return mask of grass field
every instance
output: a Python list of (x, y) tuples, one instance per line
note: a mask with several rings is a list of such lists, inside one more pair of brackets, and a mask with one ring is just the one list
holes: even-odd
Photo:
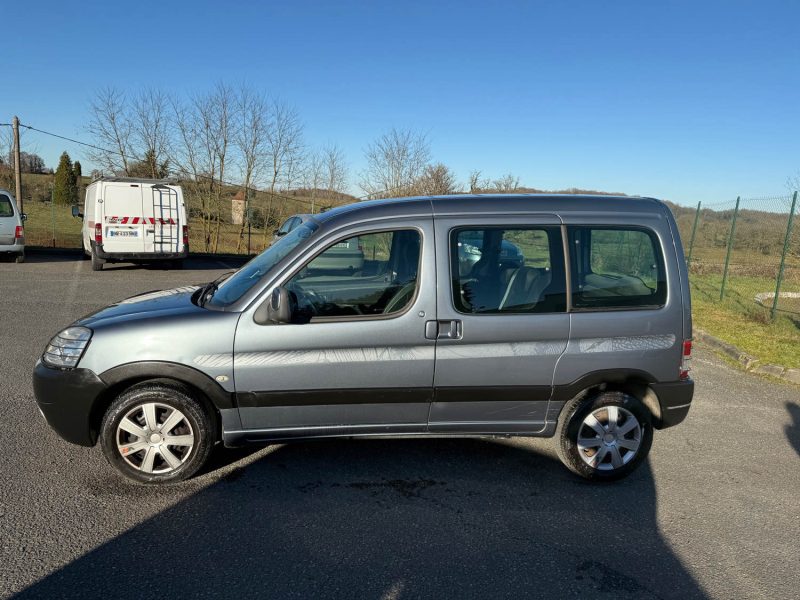
[[(28, 202), (24, 208), (28, 218), (25, 224), (26, 245), (65, 248), (80, 248), (82, 220), (71, 216), (71, 207), (41, 202)], [(247, 254), (247, 230), (245, 229), (241, 245), (239, 244), (240, 226), (227, 223), (221, 223), (218, 248), (218, 253), (238, 253)], [(190, 219), (190, 249), (198, 251), (203, 251), (202, 236), (202, 224), (200, 219)], [(251, 233), (251, 253), (260, 253), (265, 246), (263, 229), (252, 228)], [(266, 238), (268, 244), (273, 238), (270, 230)]]
[[(770, 278), (732, 278), (726, 287), (726, 294), (723, 300), (719, 299), (721, 275), (690, 275), (694, 325), (735, 346), (766, 364), (775, 364), (792, 368), (800, 368), (800, 315), (788, 312), (778, 312), (773, 323), (769, 321), (769, 309), (761, 306), (755, 302), (752, 290), (767, 291), (774, 289), (775, 281)], [(794, 310), (796, 305), (782, 299), (779, 305), (783, 310)]]

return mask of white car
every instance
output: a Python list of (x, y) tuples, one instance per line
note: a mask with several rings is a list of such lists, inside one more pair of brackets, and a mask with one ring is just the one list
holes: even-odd
[(13, 257), (18, 264), (24, 262), (25, 254), (25, 243), (23, 223), (27, 217), (24, 213), (19, 212), (14, 198), (10, 192), (0, 189), (0, 258)]

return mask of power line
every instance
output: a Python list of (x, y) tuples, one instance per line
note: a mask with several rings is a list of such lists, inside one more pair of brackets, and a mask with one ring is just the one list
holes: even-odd
[(85, 142), (43, 130), (27, 125), (20, 123), (20, 126), (30, 130), (54, 137), (91, 148), (104, 152), (114, 154), (120, 156), (125, 157), (124, 153), (107, 149)]

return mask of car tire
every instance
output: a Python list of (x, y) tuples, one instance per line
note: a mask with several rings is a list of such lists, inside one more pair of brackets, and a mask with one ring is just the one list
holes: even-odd
[(650, 412), (637, 398), (620, 391), (609, 391), (573, 400), (564, 407), (556, 432), (557, 447), (560, 459), (569, 470), (585, 479), (597, 481), (611, 481), (621, 479), (633, 472), (646, 458), (652, 444), (653, 430)]
[(19, 264), (22, 263), (24, 263), (25, 259), (25, 254), (23, 253), (19, 253), (15, 258), (15, 262)]
[(105, 261), (97, 256), (96, 251), (93, 247), (91, 253), (91, 265), (93, 271), (102, 271)]
[(101, 448), (108, 462), (123, 476), (138, 483), (151, 484), (173, 483), (185, 480), (195, 474), (206, 462), (216, 441), (216, 421), (202, 403), (194, 399), (190, 390), (181, 384), (143, 383), (128, 389), (114, 400), (102, 419), (100, 434)]

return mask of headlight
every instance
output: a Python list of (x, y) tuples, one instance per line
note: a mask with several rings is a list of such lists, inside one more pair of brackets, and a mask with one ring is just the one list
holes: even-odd
[(92, 331), (85, 327), (76, 326), (78, 327), (70, 327), (62, 331), (50, 340), (42, 357), (43, 362), (50, 366), (65, 369), (71, 369), (76, 367), (92, 336)]

